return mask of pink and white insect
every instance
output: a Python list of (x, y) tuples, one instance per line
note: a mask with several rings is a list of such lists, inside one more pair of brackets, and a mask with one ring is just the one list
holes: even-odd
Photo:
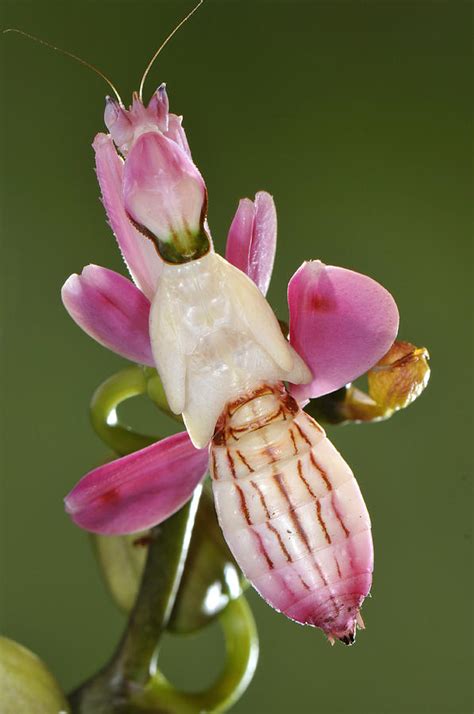
[(241, 201), (229, 231), (225, 260), (214, 252), (206, 217), (207, 193), (204, 181), (193, 161), (180, 117), (169, 112), (166, 88), (161, 84), (146, 107), (137, 92), (128, 111), (119, 100), (106, 99), (105, 122), (109, 132), (95, 137), (96, 166), (104, 207), (134, 283), (113, 271), (93, 265), (67, 279), (62, 293), (65, 306), (75, 321), (97, 341), (134, 362), (157, 367), (172, 412), (182, 415), (187, 430), (89, 472), (66, 498), (66, 509), (77, 524), (96, 533), (115, 534), (144, 530), (164, 520), (183, 505), (210, 468), (219, 522), (231, 550), (248, 580), (274, 608), (300, 623), (322, 628), (331, 640), (338, 638), (347, 644), (353, 643), (361, 605), (371, 586), (373, 554), (369, 515), (352, 471), (327, 438), (323, 429), (302, 409), (308, 400), (338, 389), (372, 367), (391, 347), (398, 329), (398, 311), (391, 295), (370, 277), (316, 261), (304, 263), (289, 281), (290, 339), (286, 338), (265, 296), (271, 276), (276, 244), (276, 213), (272, 197), (265, 191)]

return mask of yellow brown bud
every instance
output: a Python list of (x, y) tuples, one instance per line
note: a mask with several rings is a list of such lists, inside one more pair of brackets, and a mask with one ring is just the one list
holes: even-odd
[(306, 410), (316, 418), (329, 423), (338, 424), (346, 422), (370, 422), (389, 418), (396, 411), (406, 407), (418, 397), (427, 385), (430, 374), (428, 349), (419, 348), (405, 341), (396, 341), (382, 359), (367, 373), (368, 385), (368, 394), (351, 384), (335, 392), (312, 401)]
[(431, 371), (428, 364), (429, 354), (426, 348), (418, 348), (408, 342), (396, 341), (386, 355), (368, 373), (369, 396), (386, 410), (390, 412), (407, 407), (418, 397), (427, 385)]

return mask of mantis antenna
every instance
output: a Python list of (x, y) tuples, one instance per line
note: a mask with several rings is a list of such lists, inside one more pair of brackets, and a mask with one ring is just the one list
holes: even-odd
[(142, 77), (139, 88), (139, 97), (140, 101), (143, 101), (143, 90), (146, 78), (156, 59), (167, 44), (179, 29), (186, 23), (202, 4), (205, 0), (199, 0), (196, 6), (181, 20), (155, 52), (147, 66)]
[(78, 56), (68, 51), (54, 45), (27, 32), (16, 28), (8, 28), (2, 32), (5, 33), (14, 32), (30, 39), (51, 49), (59, 52), (75, 60), (90, 69), (103, 79), (104, 79), (116, 96), (121, 106), (123, 106), (123, 103), (119, 94), (116, 88), (109, 78), (96, 67)]

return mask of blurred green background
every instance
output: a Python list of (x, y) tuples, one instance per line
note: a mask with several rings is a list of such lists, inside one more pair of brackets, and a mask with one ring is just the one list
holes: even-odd
[[(253, 592), (250, 596), (261, 637), (261, 660), (253, 683), (234, 711), (248, 714), (421, 713), (470, 713), (471, 631), (469, 466), (472, 452), (469, 349), (470, 191), (471, 2), (387, 1), (280, 2), (208, 0), (162, 55), (147, 84), (148, 93), (167, 80), (172, 110), (183, 114), (193, 154), (209, 186), (209, 220), (218, 250), (222, 247), (238, 199), (265, 188), (274, 194), (279, 214), (279, 250), (269, 298), (281, 317), (286, 316), (285, 283), (306, 257), (368, 273), (392, 291), (401, 309), (401, 337), (431, 349), (433, 382), (418, 403), (384, 424), (329, 429), (330, 436), (355, 470), (373, 520), (377, 564), (372, 595), (362, 610), (367, 627), (353, 648), (330, 647), (321, 632), (297, 626), (271, 610)], [(90, 262), (124, 271), (99, 200), (90, 144), (96, 131), (102, 131), (105, 83), (79, 65), (16, 35), (1, 36), (2, 78), (2, 416), (2, 631), (40, 654), (68, 690), (104, 663), (119, 637), (124, 622), (106, 594), (86, 535), (72, 525), (63, 512), (62, 498), (79, 477), (100, 461), (105, 451), (89, 426), (87, 408), (92, 389), (125, 362), (92, 342), (70, 321), (58, 297), (63, 280)], [(79, 1), (67, 2), (3, 2), (2, 27), (16, 26), (75, 52), (101, 68), (128, 98), (156, 46), (191, 5), (186, 2)], [(163, 668), (179, 685), (193, 686), (211, 679), (224, 655), (217, 626), (188, 640), (169, 638), (163, 657)], [(165, 434), (170, 425), (141, 402), (127, 410), (134, 423)]]

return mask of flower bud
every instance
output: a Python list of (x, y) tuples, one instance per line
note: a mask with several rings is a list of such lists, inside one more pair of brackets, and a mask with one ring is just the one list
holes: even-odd
[(368, 394), (350, 384), (334, 392), (312, 401), (306, 410), (315, 418), (328, 423), (338, 424), (346, 422), (369, 422), (388, 418), (396, 411), (406, 407), (418, 397), (427, 385), (430, 374), (428, 362), (429, 356), (427, 348), (417, 348), (408, 342), (396, 341), (382, 359), (367, 373), (368, 385)]
[(134, 142), (127, 156), (124, 168), (124, 178), (123, 191), (125, 207), (129, 215), (139, 228), (154, 241), (162, 258), (169, 263), (183, 263), (203, 256), (210, 250), (210, 242), (204, 226), (207, 206), (207, 194), (204, 182), (197, 168), (187, 154), (174, 142), (159, 132), (148, 132), (139, 136)]
[(3, 714), (19, 714), (23, 713), (46, 714), (66, 714), (70, 711), (67, 702), (56, 681), (41, 660), (29, 650), (16, 642), (4, 637), (0, 637), (0, 709)]
[(396, 410), (404, 408), (413, 402), (421, 393), (427, 385), (430, 374), (430, 369), (428, 364), (429, 354), (426, 348), (417, 348), (408, 342), (396, 341), (386, 355), (368, 373), (369, 394), (374, 401), (389, 410)]

